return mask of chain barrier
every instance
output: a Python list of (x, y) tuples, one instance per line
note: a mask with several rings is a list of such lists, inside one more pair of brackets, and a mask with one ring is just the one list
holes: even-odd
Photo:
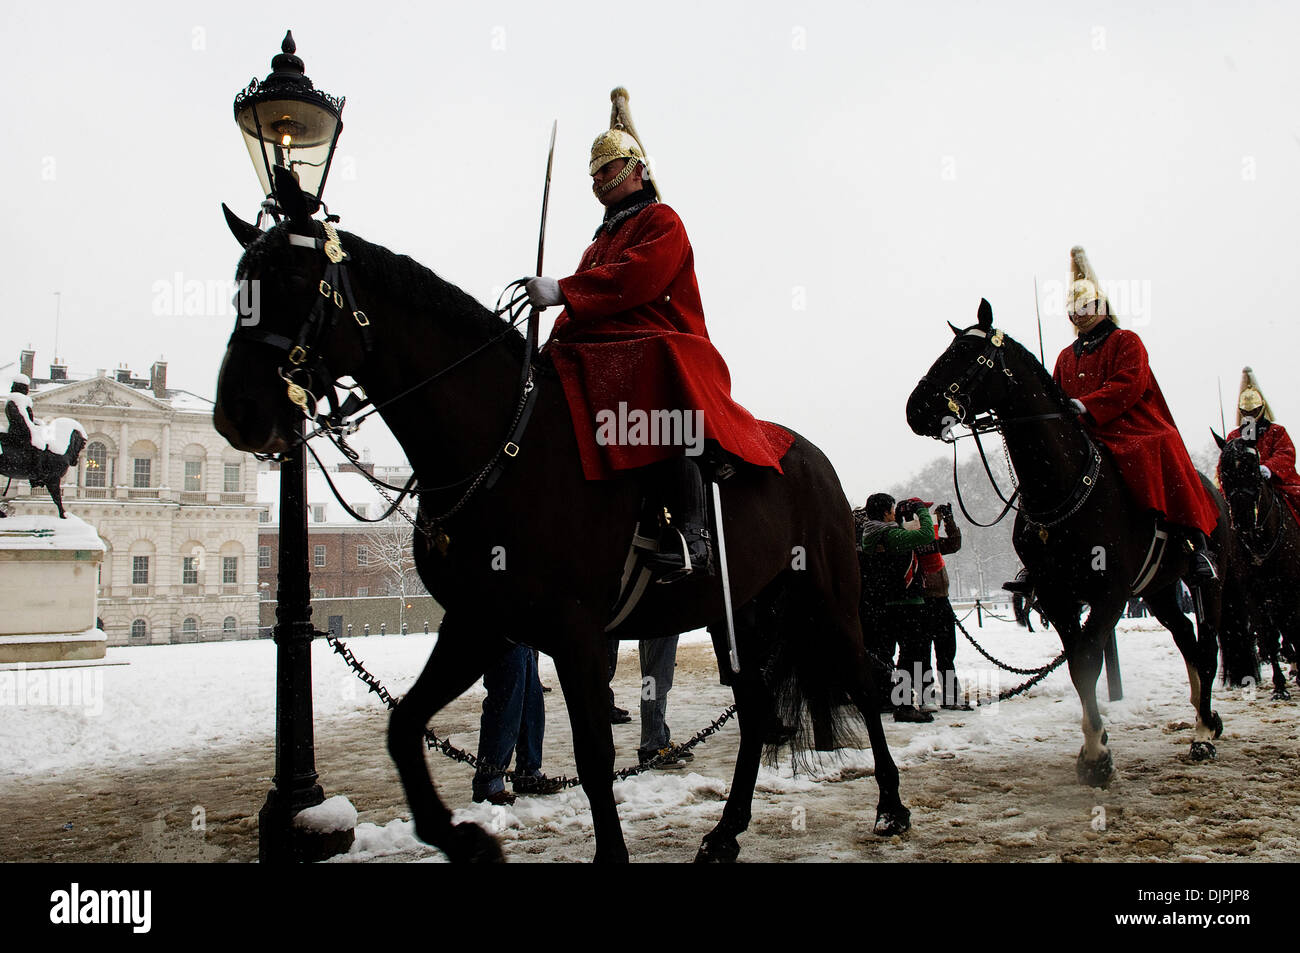
[(954, 617), (957, 627), (967, 639), (982, 656), (997, 667), (1014, 674), (1027, 675), (1045, 675), (1058, 666), (1065, 657), (1065, 651), (1054, 661), (1045, 666), (1033, 669), (1024, 669), (1011, 666), (997, 659), (987, 652)]
[[(687, 752), (720, 730), (736, 713), (736, 706), (732, 704), (715, 720), (684, 743), (661, 749), (652, 757), (633, 766), (615, 772), (613, 780), (623, 780), (673, 761), (683, 753)], [(437, 750), (452, 760), (466, 764), (478, 772), (500, 775), (512, 784), (519, 776), (505, 768), (484, 763), (477, 756), (455, 746), (449, 739), (440, 738), (428, 726), (423, 731), (428, 750)], [(330, 632), (317, 632), (381, 701), (391, 710), (396, 707), (397, 701), (376, 676), (370, 673), (342, 641)], [(546, 779), (561, 789), (579, 786), (582, 780), (576, 776), (561, 775)]]

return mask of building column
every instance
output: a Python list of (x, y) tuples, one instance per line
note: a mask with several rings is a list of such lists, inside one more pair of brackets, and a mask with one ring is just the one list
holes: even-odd
[(129, 433), (127, 421), (123, 420), (120, 425), (118, 458), (117, 463), (116, 484), (125, 487), (130, 487), (132, 478), (129, 468)]

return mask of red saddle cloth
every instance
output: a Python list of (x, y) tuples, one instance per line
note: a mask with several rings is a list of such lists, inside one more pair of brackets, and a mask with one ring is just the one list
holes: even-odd
[(1085, 420), (1092, 436), (1112, 453), (1125, 483), (1140, 505), (1164, 514), (1171, 523), (1196, 528), (1209, 535), (1218, 522), (1218, 510), (1191, 461), (1156, 379), (1150, 369), (1146, 350), (1135, 332), (1114, 328), (1096, 349), (1077, 352), (1073, 345), (1060, 352), (1053, 377), (1068, 397), (1079, 399), (1089, 411)]
[(757, 420), (731, 398), (728, 367), (708, 337), (693, 264), (693, 251), (679, 216), (665, 204), (653, 203), (639, 209), (614, 229), (603, 229), (582, 257), (577, 273), (558, 282), (568, 307), (559, 316), (546, 347), (567, 396), (586, 479), (607, 479), (618, 471), (642, 467), (681, 454), (683, 446), (710, 439), (747, 463), (781, 469), (780, 461), (794, 441), (793, 435), (775, 424)]

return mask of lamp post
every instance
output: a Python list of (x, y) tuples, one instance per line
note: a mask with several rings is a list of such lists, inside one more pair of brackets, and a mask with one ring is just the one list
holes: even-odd
[[(300, 812), (324, 802), (315, 767), (310, 651), (315, 632), (312, 624), (309, 585), (306, 474), (301, 443), (284, 454), (280, 469), (280, 518), (276, 621), (272, 634), (277, 647), (276, 707), (276, 763), (274, 783), (259, 814), (259, 859), (265, 863), (312, 862), (348, 849), (353, 839), (352, 829), (323, 833), (301, 823)], [(344, 101), (315, 89), (306, 75), (290, 31), (286, 33), (280, 53), (272, 59), (272, 73), (260, 83), (255, 79), (234, 98), (234, 116), (247, 145), (265, 195), (258, 225), (266, 214), (277, 220), (281, 210), (274, 192), (274, 166), (281, 166), (295, 175), (313, 212), (322, 207), (321, 195), (342, 124), (340, 116)]]

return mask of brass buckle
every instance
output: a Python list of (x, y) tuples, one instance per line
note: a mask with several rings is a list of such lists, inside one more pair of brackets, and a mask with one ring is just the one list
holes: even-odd
[(370, 323), (368, 318), (363, 311), (355, 310), (353, 313), (354, 318), (359, 326), (363, 327), (367, 327)]
[(306, 354), (306, 349), (301, 346), (295, 346), (289, 353), (289, 360), (296, 365), (300, 365), (305, 362)]
[(321, 295), (327, 298), (330, 297), (331, 291), (330, 285), (322, 279), (319, 283), (319, 291)]
[(336, 307), (341, 310), (343, 307), (343, 300), (342, 295), (337, 291), (333, 291), (333, 299)]
[(504, 453), (508, 456), (514, 458), (519, 452), (520, 448), (515, 442), (508, 442), (504, 449)]

